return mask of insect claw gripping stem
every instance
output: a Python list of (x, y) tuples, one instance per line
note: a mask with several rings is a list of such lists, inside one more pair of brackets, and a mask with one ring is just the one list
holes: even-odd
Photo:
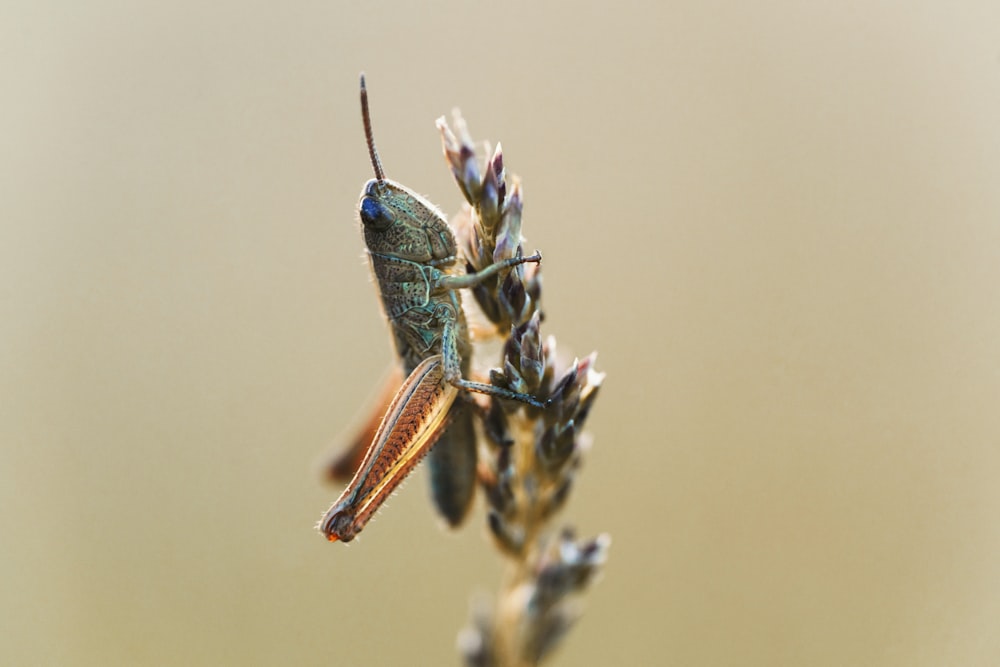
[(466, 390), (489, 395), (503, 399), (512, 400), (527, 404), (535, 408), (544, 409), (551, 405), (551, 399), (543, 401), (528, 394), (515, 392), (488, 384), (459, 379), (453, 383), (457, 386)]
[(526, 257), (514, 257), (496, 262), (474, 273), (468, 273), (464, 275), (446, 275), (439, 281), (439, 285), (447, 289), (461, 289), (470, 287), (480, 284), (486, 279), (494, 276), (504, 270), (528, 263), (539, 263), (542, 258), (541, 254), (537, 249), (533, 255)]

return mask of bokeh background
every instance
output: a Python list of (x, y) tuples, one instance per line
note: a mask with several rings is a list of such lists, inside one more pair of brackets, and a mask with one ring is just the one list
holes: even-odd
[(478, 139), (503, 140), (507, 166), (525, 182), (525, 236), (545, 254), (547, 332), (580, 356), (596, 349), (608, 380), (589, 422), (595, 445), (562, 520), (614, 538), (606, 575), (583, 601), (587, 611), (552, 665), (1000, 665), (1000, 5), (994, 2), (551, 3), (6, 2), (0, 22), (0, 439), (0, 662), (7, 665), (262, 665), (457, 664), (454, 646), (473, 592), (494, 590), (502, 568), (484, 536), (481, 502), (466, 529), (451, 535), (437, 525), (421, 470), (353, 545), (328, 545), (312, 527), (339, 490), (320, 485), (316, 465), (360, 414), (392, 355), (363, 256), (354, 207), (369, 173), (357, 102), (357, 72), (368, 73), (378, 143), (388, 173), (453, 212), (460, 198), (442, 159), (434, 119), (459, 105)]

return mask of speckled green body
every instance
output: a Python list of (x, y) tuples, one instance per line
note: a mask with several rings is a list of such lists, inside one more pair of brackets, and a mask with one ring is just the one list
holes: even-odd
[[(471, 352), (464, 313), (456, 289), (445, 286), (457, 263), (457, 248), (454, 236), (444, 217), (433, 205), (404, 187), (387, 179), (380, 181), (373, 179), (366, 184), (362, 194), (361, 214), (369, 257), (387, 320), (391, 324), (397, 352), (407, 376), (427, 357), (442, 353), (447, 381), (467, 376)], [(462, 395), (449, 410), (449, 423), (428, 456), (433, 500), (439, 512), (452, 526), (461, 523), (474, 496), (477, 453), (472, 409)]]

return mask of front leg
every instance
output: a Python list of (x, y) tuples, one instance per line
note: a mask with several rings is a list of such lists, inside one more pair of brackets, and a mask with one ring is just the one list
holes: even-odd
[(447, 290), (454, 290), (472, 287), (503, 270), (527, 263), (537, 263), (541, 261), (541, 255), (537, 250), (533, 255), (526, 257), (513, 257), (489, 265), (478, 272), (459, 275), (442, 274), (436, 277), (433, 282), (435, 288)]

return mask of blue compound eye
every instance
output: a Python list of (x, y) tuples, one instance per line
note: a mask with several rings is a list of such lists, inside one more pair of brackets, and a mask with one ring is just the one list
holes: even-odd
[(360, 217), (365, 226), (373, 228), (377, 230), (383, 230), (389, 227), (394, 221), (392, 214), (387, 208), (371, 197), (364, 197), (361, 202), (360, 207)]

